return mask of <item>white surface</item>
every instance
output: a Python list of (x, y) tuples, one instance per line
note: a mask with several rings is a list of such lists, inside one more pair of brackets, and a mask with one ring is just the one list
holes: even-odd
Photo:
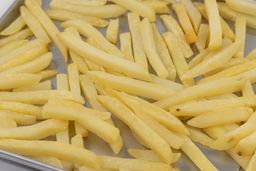
[(14, 2), (16, 1), (14, 0), (0, 0), (0, 18), (1, 18), (13, 3)]

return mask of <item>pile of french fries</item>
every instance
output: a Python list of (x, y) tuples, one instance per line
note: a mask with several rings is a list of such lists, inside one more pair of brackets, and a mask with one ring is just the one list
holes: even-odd
[[(194, 143), (198, 143), (212, 149), (225, 151), (246, 171), (256, 171), (256, 97), (252, 86), (256, 81), (256, 49), (245, 55), (247, 26), (256, 29), (256, 3), (249, 0), (227, 0), (220, 2), (213, 0), (206, 0), (202, 3), (185, 0), (176, 1), (166, 0), (51, 0), (49, 9), (43, 10), (41, 0), (25, 0), (24, 5), (20, 7), (20, 16), (0, 33), (0, 149), (9, 151), (32, 158), (69, 171), (163, 171), (180, 170), (174, 166), (183, 151), (201, 171), (214, 171), (218, 170)], [(127, 126), (144, 149), (126, 149), (132, 158), (123, 158), (98, 155), (84, 146), (90, 133), (95, 134), (108, 144), (115, 155), (123, 149), (122, 133), (112, 120), (113, 116), (120, 120)], [(54, 63), (53, 55), (50, 49), (52, 44), (56, 45), (64, 61), (61, 65), (66, 66), (67, 72), (63, 73), (50, 69)], [(120, 17), (126, 18), (129, 26), (129, 31), (120, 33)], [(165, 28), (163, 33), (159, 31), (155, 21), (158, 14)], [(232, 30), (226, 20), (235, 21), (235, 31)], [(60, 31), (55, 25), (54, 20), (59, 22), (64, 31)], [(102, 34), (98, 29), (106, 27), (106, 35)], [(52, 87), (52, 77), (56, 78), (56, 87)], [(169, 14), (174, 11), (176, 18)]]

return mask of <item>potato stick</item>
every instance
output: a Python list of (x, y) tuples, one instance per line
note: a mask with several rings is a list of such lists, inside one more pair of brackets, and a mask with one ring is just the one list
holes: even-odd
[(253, 86), (250, 81), (251, 80), (246, 80), (245, 84), (242, 90), (242, 95), (246, 97), (247, 95), (247, 97), (255, 95), (254, 91)]
[(209, 49), (211, 50), (215, 50), (221, 47), (222, 43), (222, 29), (221, 25), (220, 16), (216, 0), (204, 0), (207, 14), (209, 18), (210, 36), (209, 45)]
[(83, 149), (62, 143), (54, 141), (36, 141), (23, 140), (5, 139), (1, 139), (0, 142), (0, 148), (4, 150), (6, 150), (17, 153), (22, 155), (35, 156), (35, 157), (42, 156), (50, 156), (58, 158), (62, 160), (68, 161), (79, 164), (83, 165), (87, 165), (95, 168), (99, 168), (101, 164), (100, 159), (92, 152), (88, 150), (84, 149)]
[(2, 74), (6, 74), (23, 73), (36, 73), (42, 71), (44, 69), (49, 66), (52, 59), (52, 53), (46, 53), (41, 56), (31, 61), (15, 67), (9, 69), (2, 72), (0, 73)]
[(224, 48), (220, 51), (210, 58), (204, 61), (203, 61), (196, 66), (185, 73), (183, 74), (182, 79), (183, 80), (194, 78), (198, 76), (202, 75), (219, 67), (224, 65), (225, 64), (236, 54), (239, 49), (241, 45), (240, 41), (233, 43), (226, 48)]
[(0, 121), (0, 129), (3, 128), (16, 128), (17, 126), (17, 124), (15, 120), (8, 116), (1, 116)]
[(141, 170), (154, 171), (159, 170), (164, 171), (168, 171), (172, 170), (170, 166), (166, 164), (157, 162), (150, 162), (137, 159), (120, 158), (116, 157), (102, 156), (100, 158), (102, 161), (102, 167), (107, 169), (111, 169), (117, 170), (121, 168), (129, 169), (134, 170)]
[(44, 80), (52, 77), (56, 75), (57, 73), (57, 71), (55, 70), (43, 70), (43, 71), (36, 73), (39, 74), (41, 77), (42, 75), (42, 80)]
[(83, 14), (83, 15), (96, 17), (103, 18), (115, 18), (120, 16), (126, 13), (127, 11), (127, 10), (117, 5), (113, 4), (106, 5), (102, 6), (80, 6), (64, 2), (65, 1), (59, 0), (54, 0), (50, 2), (50, 7), (54, 9), (57, 9), (70, 11)]
[(105, 5), (107, 2), (107, 0), (92, 0), (94, 1), (88, 0), (64, 0), (64, 2), (69, 3), (71, 3), (77, 5), (92, 6), (98, 6)]
[(68, 76), (68, 80), (71, 93), (73, 93), (75, 95), (81, 95), (81, 92), (79, 80), (79, 74), (77, 66), (75, 63), (71, 63), (73, 64), (69, 64), (67, 68)]
[[(79, 134), (76, 135), (71, 138), (71, 145), (72, 145), (79, 148), (84, 148), (84, 142), (83, 137)], [(80, 167), (80, 165), (75, 164), (74, 167), (76, 168), (80, 171), (79, 169)]]
[(183, 81), (181, 78), (183, 74), (189, 70), (189, 68), (184, 56), (184, 55), (180, 46), (179, 46), (177, 38), (175, 37), (173, 33), (169, 32), (167, 32), (163, 34), (164, 39), (166, 43), (172, 57), (174, 65), (175, 65), (177, 73), (182, 82), (187, 85), (188, 84), (192, 84), (193, 82), (193, 80), (191, 80)]
[(200, 170), (215, 171), (219, 170), (206, 158), (206, 157), (196, 145), (187, 137), (186, 136), (183, 146), (181, 148), (182, 150), (193, 162)]
[[(251, 107), (255, 106), (256, 101), (255, 97), (237, 97), (239, 98), (229, 99), (216, 99), (205, 101), (194, 102), (190, 102), (170, 108), (170, 112), (177, 116), (195, 116), (199, 115), (203, 113), (209, 112), (213, 110), (220, 110), (235, 107)], [(229, 104), (224, 104), (227, 103)]]
[(127, 33), (120, 33), (120, 47), (121, 51), (124, 55), (125, 58), (131, 61), (134, 61), (132, 45), (132, 40), (130, 32), (125, 32)]
[(24, 44), (28, 43), (29, 40), (25, 39), (24, 40), (20, 40), (14, 41), (5, 45), (2, 47), (0, 47), (0, 56), (3, 56), (9, 53), (13, 50), (24, 45)]
[(250, 108), (236, 108), (232, 109), (225, 109), (221, 111), (218, 111), (206, 113), (195, 117), (191, 119), (187, 122), (188, 125), (199, 128), (205, 128), (214, 126), (218, 126), (225, 125), (247, 121), (253, 112), (254, 111)]
[(134, 60), (135, 62), (136, 63), (144, 67), (146, 68), (144, 69), (148, 69), (147, 59), (145, 54), (144, 51), (142, 41), (142, 37), (141, 37), (139, 25), (140, 25), (140, 18), (138, 14), (136, 13), (128, 13), (127, 15), (128, 19), (128, 23), (132, 38), (132, 44), (134, 56)]
[(27, 38), (32, 35), (32, 33), (30, 29), (26, 28), (12, 35), (5, 37), (0, 40), (0, 47), (1, 47), (7, 44), (18, 40), (22, 40)]
[[(166, 141), (162, 138), (156, 133), (140, 119), (128, 108), (123, 104), (115, 98), (108, 96), (98, 96), (98, 98), (103, 105), (116, 116), (122, 121), (132, 130), (133, 130), (140, 139), (152, 150), (165, 162), (169, 164), (172, 160), (173, 154), (169, 145), (165, 142)], [(162, 148), (158, 148), (159, 144)]]
[(160, 14), (167, 14), (169, 13), (169, 9), (166, 2), (164, 2), (153, 0), (145, 0), (147, 1), (143, 1), (142, 3), (153, 9), (154, 9), (155, 13)]
[(26, 26), (26, 24), (20, 15), (19, 17), (18, 17), (2, 31), (0, 33), (1, 36), (9, 36), (14, 34), (20, 31), (22, 31), (20, 30)]
[(43, 27), (47, 33), (54, 42), (63, 56), (63, 57), (66, 61), (67, 59), (68, 54), (67, 49), (59, 39), (57, 36), (57, 35), (59, 32), (59, 31), (55, 25), (50, 19), (40, 6), (34, 1), (32, 0), (26, 0), (25, 3), (26, 6), (29, 10), (40, 23)]
[(13, 89), (14, 93), (16, 91), (25, 91), (40, 90), (50, 90), (52, 89), (51, 84), (51, 80), (48, 80), (41, 82), (36, 85), (25, 87), (21, 88)]
[(151, 75), (152, 79), (152, 83), (154, 83), (167, 88), (173, 89), (175, 91), (179, 91), (183, 89), (184, 88), (182, 84), (169, 80), (164, 79), (160, 79), (160, 78), (152, 74)]
[(248, 59), (255, 59), (256, 57), (256, 48), (252, 50), (251, 50), (245, 58)]
[(251, 15), (256, 17), (256, 15), (254, 11), (256, 10), (256, 5), (254, 1), (250, 0), (238, 1), (240, 0), (227, 0), (225, 1), (227, 5), (227, 6), (236, 11), (250, 15)]
[(235, 36), (235, 41), (239, 41), (241, 42), (241, 46), (239, 50), (235, 56), (235, 57), (242, 58), (244, 57), (245, 44), (246, 38), (246, 18), (244, 17), (237, 17), (235, 24), (236, 35)]
[(70, 56), (73, 62), (77, 65), (79, 72), (83, 74), (87, 73), (89, 69), (86, 63), (81, 56), (78, 55), (73, 52), (70, 52)]
[(145, 18), (149, 18), (147, 19), (151, 22), (154, 22), (156, 20), (156, 16), (154, 10), (141, 2), (140, 2), (136, 0), (132, 0), (128, 1), (124, 0), (109, 0), (121, 6), (122, 7), (134, 12), (135, 12), (141, 16)]
[(254, 154), (252, 153), (254, 153), (256, 149), (256, 145), (255, 141), (256, 137), (256, 131), (253, 132), (249, 135), (240, 140), (238, 144), (237, 144), (235, 148), (237, 152), (237, 154), (244, 156), (250, 156)]
[(209, 35), (209, 26), (206, 24), (200, 24), (200, 27), (198, 33), (198, 38), (196, 42), (195, 43), (197, 48), (201, 53), (207, 46), (207, 42)]
[(74, 51), (79, 55), (80, 55), (84, 58), (92, 61), (101, 65), (114, 71), (118, 71), (125, 74), (132, 77), (144, 80), (151, 80), (149, 73), (143, 68), (140, 66), (132, 62), (106, 53), (93, 47), (88, 44), (77, 38), (71, 34), (66, 32), (61, 34), (61, 38), (70, 49)]
[(225, 134), (221, 137), (219, 138), (212, 144), (212, 148), (220, 150), (221, 149), (225, 150), (229, 149), (233, 147), (243, 138), (247, 136), (251, 133), (255, 131), (255, 125), (254, 127), (256, 120), (256, 115), (254, 112), (250, 117), (247, 122), (244, 123), (244, 124), (237, 128)]
[(24, 113), (20, 112), (15, 112), (8, 110), (4, 110), (0, 109), (0, 117), (8, 117), (12, 119), (19, 125), (30, 125), (36, 122), (36, 117), (31, 115), (28, 115)]
[(83, 14), (78, 13), (65, 10), (53, 9), (48, 9), (50, 10), (46, 10), (47, 15), (52, 19), (54, 20), (63, 21), (71, 20), (76, 19), (81, 19), (86, 21), (96, 27), (105, 27), (107, 26), (109, 22), (106, 20), (96, 17), (83, 15)]
[(203, 61), (203, 59), (207, 58), (207, 56), (212, 54), (212, 53), (216, 51), (210, 52), (210, 50), (208, 49), (209, 48), (205, 49), (198, 54), (188, 63), (189, 67), (189, 69), (191, 69), (195, 67), (197, 65)]
[[(90, 131), (94, 133), (100, 137), (104, 140), (109, 143), (115, 142), (116, 141), (118, 136), (119, 136), (119, 130), (113, 126), (102, 120), (97, 117), (93, 116), (93, 113), (89, 112), (90, 111), (84, 112), (71, 106), (66, 106), (59, 104), (48, 104), (43, 107), (43, 116), (46, 118), (55, 118), (65, 120), (73, 120), (77, 122), (82, 126), (87, 128)], [(79, 115), (78, 114), (82, 112), (83, 113)]]
[(118, 43), (117, 42), (117, 38), (119, 33), (119, 20), (118, 18), (116, 19), (111, 19), (107, 28), (106, 33), (106, 37), (108, 41), (114, 44)]
[(93, 38), (93, 40), (97, 42), (101, 49), (109, 53), (110, 54), (115, 55), (119, 57), (123, 57), (123, 55), (121, 51), (114, 45), (109, 42), (99, 31), (90, 24), (85, 21), (81, 20), (69, 20), (71, 21), (67, 21), (63, 23), (62, 22), (62, 26), (66, 28), (67, 27), (75, 27), (78, 31), (79, 33), (88, 38), (89, 37)]
[(255, 155), (255, 153), (251, 158), (247, 167), (246, 166), (246, 171), (253, 171), (256, 166), (256, 161), (255, 157), (256, 159)]
[(68, 91), (69, 89), (68, 78), (67, 74), (57, 74), (56, 78), (57, 82), (57, 89), (59, 90), (63, 90)]
[(159, 32), (156, 25), (154, 24), (152, 24), (152, 26), (155, 42), (157, 50), (158, 53), (161, 58), (162, 61), (166, 68), (169, 72), (169, 74), (168, 78), (172, 79), (170, 80), (175, 80), (176, 78), (176, 69), (174, 65), (170, 55), (167, 47), (163, 38)]
[(190, 46), (186, 41), (185, 35), (184, 34), (181, 28), (178, 23), (172, 16), (168, 15), (161, 15), (160, 17), (168, 31), (171, 31), (176, 37), (178, 41), (178, 44), (181, 48), (183, 53), (186, 58), (190, 58), (193, 54), (193, 52)]
[[(159, 107), (156, 106), (146, 101), (134, 96), (130, 96), (130, 95), (124, 93), (120, 93), (116, 92), (117, 96), (128, 106), (137, 114), (142, 113), (148, 116), (153, 118), (160, 123), (169, 129), (176, 132), (183, 134), (187, 134), (188, 132), (182, 122), (180, 122), (177, 118)], [(156, 114), (157, 112), (157, 116)]]
[(167, 70), (162, 62), (160, 57), (157, 51), (156, 44), (155, 40), (154, 39), (153, 30), (151, 25), (149, 21), (146, 18), (142, 20), (140, 24), (140, 32), (142, 39), (142, 43), (148, 60), (154, 70), (160, 78), (167, 78), (168, 76), (169, 75)]
[(202, 18), (200, 13), (196, 7), (194, 5), (191, 0), (181, 0), (181, 4), (182, 2), (185, 6), (190, 19), (194, 29), (197, 34), (199, 27), (201, 23)]
[(215, 141), (207, 135), (202, 131), (199, 129), (191, 127), (188, 126), (187, 128), (189, 131), (189, 138), (193, 141), (201, 144), (205, 146), (210, 148), (211, 144)]
[(168, 96), (173, 94), (175, 92), (171, 89), (167, 88), (163, 86), (148, 82), (146, 82), (129, 78), (130, 77), (117, 76), (103, 72), (97, 71), (92, 71), (88, 73), (90, 77), (95, 83), (100, 85), (106, 87), (132, 94), (152, 99), (161, 99)]
[(185, 36), (188, 43), (190, 44), (196, 42), (197, 38), (196, 32), (195, 32), (191, 22), (190, 21), (185, 5), (181, 3), (175, 3), (177, 4), (173, 4), (173, 6), (172, 6), (174, 10), (175, 11), (181, 25), (184, 32), (185, 32)]
[(34, 160), (39, 161), (46, 164), (57, 167), (58, 168), (62, 168), (62, 169), (64, 168), (61, 162), (58, 158), (54, 157), (29, 157), (32, 158)]
[(229, 93), (236, 92), (242, 89), (243, 85), (244, 87), (245, 80), (240, 77), (233, 77), (231, 78), (225, 78), (211, 81), (211, 82), (204, 83), (189, 87), (177, 93), (171, 97), (168, 97), (157, 102), (155, 102), (155, 104), (165, 109), (171, 106), (177, 105), (188, 101), (202, 98), (216, 95), (220, 95), (224, 93)]

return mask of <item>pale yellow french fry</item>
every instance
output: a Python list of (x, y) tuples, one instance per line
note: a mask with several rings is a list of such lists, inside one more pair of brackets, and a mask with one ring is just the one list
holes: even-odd
[(41, 90), (50, 90), (52, 89), (51, 84), (51, 80), (47, 80), (45, 81), (44, 81), (32, 86), (21, 88), (13, 89), (14, 93), (16, 91), (26, 91)]
[[(173, 154), (169, 146), (162, 137), (161, 137), (157, 134), (148, 126), (140, 119), (128, 108), (123, 104), (115, 98), (108, 96), (98, 96), (98, 98), (103, 105), (116, 116), (132, 129), (141, 140), (151, 148), (164, 162), (169, 163), (172, 161)], [(157, 147), (161, 146), (161, 148)]]
[(77, 65), (79, 72), (84, 74), (88, 72), (89, 69), (87, 65), (81, 56), (78, 55), (73, 52), (70, 52), (70, 56), (73, 62)]
[(70, 64), (69, 64), (67, 68), (68, 76), (69, 88), (71, 92), (72, 93), (76, 95), (81, 95), (81, 90), (79, 80), (79, 74), (77, 65), (74, 63)]
[(195, 32), (191, 22), (190, 21), (185, 5), (182, 3), (175, 3), (177, 4), (173, 4), (172, 6), (174, 10), (175, 11), (180, 23), (182, 28), (185, 33), (186, 41), (190, 44), (196, 42), (197, 38), (196, 32)]
[(205, 146), (210, 148), (211, 144), (215, 141), (214, 140), (204, 133), (202, 130), (188, 126), (187, 128), (189, 131), (189, 138), (193, 141), (201, 144)]
[(26, 28), (12, 35), (5, 37), (0, 40), (0, 47), (1, 47), (7, 44), (18, 40), (22, 40), (28, 38), (30, 36), (32, 36), (32, 33), (30, 29)]
[(18, 125), (30, 125), (36, 122), (36, 116), (28, 115), (24, 113), (20, 112), (16, 112), (9, 110), (2, 110), (1, 108), (0, 113), (0, 118), (1, 116), (5, 117), (5, 116), (10, 118), (14, 120)]
[(68, 10), (54, 9), (48, 9), (50, 10), (46, 10), (47, 15), (52, 19), (54, 20), (63, 21), (71, 20), (76, 19), (81, 19), (86, 21), (96, 27), (105, 27), (107, 26), (109, 22), (106, 20), (96, 17), (84, 15), (76, 12), (66, 11)]
[(255, 11), (256, 9), (256, 5), (254, 1), (250, 0), (245, 0), (241, 1), (237, 0), (225, 0), (225, 1), (227, 5), (227, 6), (236, 11), (250, 15), (251, 15), (256, 17)]
[(180, 46), (179, 45), (178, 40), (174, 35), (174, 34), (170, 32), (167, 32), (163, 34), (163, 37), (166, 43), (172, 57), (174, 65), (175, 65), (177, 73), (182, 82), (187, 85), (188, 84), (192, 84), (193, 82), (193, 80), (188, 80), (184, 81), (181, 79), (183, 74), (187, 72), (189, 69), (188, 65), (185, 59), (184, 55)]
[(56, 78), (57, 82), (57, 89), (59, 90), (63, 90), (68, 91), (69, 89), (68, 77), (67, 74), (57, 74)]
[(51, 40), (40, 23), (39, 22), (29, 11), (26, 7), (22, 6), (20, 9), (22, 18), (28, 26), (35, 36), (36, 38), (41, 39), (47, 43), (50, 43), (51, 41)]
[(132, 45), (132, 40), (130, 32), (125, 32), (127, 33), (120, 33), (120, 47), (121, 51), (124, 55), (125, 58), (131, 61), (134, 61)]
[(75, 27), (78, 31), (79, 33), (88, 38), (89, 37), (93, 38), (93, 40), (97, 42), (101, 49), (109, 53), (110, 54), (115, 55), (119, 57), (123, 57), (123, 55), (121, 51), (114, 45), (109, 42), (99, 31), (90, 24), (85, 21), (81, 20), (71, 20), (63, 23), (62, 22), (62, 26), (66, 28), (69, 27)]
[(256, 57), (256, 49), (254, 49), (244, 58), (251, 59), (255, 59)]
[(193, 54), (193, 52), (190, 46), (186, 41), (185, 35), (184, 34), (181, 28), (178, 23), (172, 16), (168, 15), (161, 15), (160, 17), (168, 31), (171, 31), (176, 37), (178, 41), (178, 44), (182, 50), (183, 53), (186, 58), (190, 58)]
[(206, 49), (205, 49), (198, 54), (188, 63), (189, 67), (189, 69), (191, 69), (195, 67), (197, 65), (203, 61), (203, 59), (208, 58), (207, 56), (212, 55), (212, 53), (208, 48)]
[(102, 161), (102, 167), (107, 169), (116, 170), (123, 168), (133, 170), (141, 170), (154, 171), (159, 170), (164, 171), (168, 171), (172, 170), (171, 166), (168, 165), (163, 163), (157, 162), (150, 162), (137, 159), (132, 159), (113, 157), (105, 156), (101, 156), (100, 158)]
[(114, 19), (110, 20), (109, 24), (106, 31), (106, 37), (108, 40), (110, 42), (114, 44), (116, 44), (119, 32), (119, 19), (117, 18), (118, 19)]
[(100, 158), (96, 156), (97, 155), (90, 151), (89, 150), (83, 149), (62, 143), (54, 141), (36, 141), (23, 140), (5, 139), (1, 139), (0, 142), (0, 148), (4, 150), (6, 150), (17, 153), (22, 155), (35, 156), (35, 157), (42, 156), (50, 156), (58, 158), (62, 160), (68, 161), (79, 164), (83, 165), (87, 165), (92, 167), (95, 168), (99, 168), (101, 165)]
[(88, 73), (91, 79), (98, 84), (105, 87), (110, 88), (132, 94), (152, 99), (161, 99), (165, 97), (167, 97), (173, 94), (174, 94), (175, 91), (171, 89), (167, 88), (163, 86), (148, 82), (132, 79), (128, 77), (121, 76), (117, 76), (103, 72), (97, 71), (92, 71)]
[(132, 38), (132, 44), (134, 56), (134, 62), (144, 67), (146, 68), (144, 69), (148, 69), (147, 59), (143, 49), (142, 38), (140, 32), (140, 27), (139, 29), (140, 22), (140, 18), (138, 14), (136, 13), (128, 13), (128, 23)]
[(170, 55), (167, 47), (163, 38), (159, 32), (156, 25), (154, 24), (152, 24), (152, 26), (155, 42), (157, 51), (162, 60), (162, 61), (169, 73), (168, 79), (175, 80), (176, 78), (176, 69), (173, 63), (172, 59)]
[(57, 73), (57, 71), (55, 70), (43, 70), (43, 71), (36, 73), (41, 76), (42, 76), (42, 80), (44, 80), (52, 77), (56, 75)]
[[(79, 148), (84, 148), (84, 142), (83, 137), (79, 134), (76, 135), (71, 138), (71, 145), (72, 145)], [(80, 168), (80, 165), (75, 164), (74, 167), (78, 169), (80, 171), (82, 171), (78, 168)]]
[(120, 16), (126, 13), (128, 11), (118, 5), (112, 4), (100, 6), (81, 6), (69, 3), (67, 3), (61, 0), (54, 0), (50, 2), (50, 7), (54, 9), (58, 9), (70, 11), (79, 13), (83, 14), (87, 16), (92, 16), (102, 18), (115, 18)]
[(40, 6), (35, 2), (37, 1), (30, 0), (26, 0), (25, 3), (26, 6), (29, 10), (40, 23), (43, 27), (47, 33), (54, 42), (63, 56), (64, 59), (67, 60), (68, 54), (67, 48), (64, 45), (59, 39), (57, 36), (57, 35), (59, 32), (59, 31), (55, 25), (50, 19)]
[(18, 17), (2, 31), (0, 33), (1, 36), (9, 36), (19, 32), (23, 28), (27, 25), (26, 24), (21, 16)]
[(253, 132), (239, 141), (239, 142), (236, 146), (235, 148), (237, 152), (237, 154), (244, 156), (250, 156), (254, 154), (252, 153), (254, 153), (256, 149), (256, 145), (255, 141), (256, 137), (256, 131)]
[(235, 37), (235, 41), (240, 41), (241, 43), (241, 45), (238, 51), (235, 56), (235, 57), (242, 58), (244, 57), (245, 44), (246, 38), (246, 18), (244, 17), (237, 17), (235, 24), (235, 33), (236, 33)]
[(194, 29), (197, 34), (199, 27), (201, 23), (202, 17), (200, 13), (196, 7), (194, 5), (191, 0), (181, 0), (181, 1), (185, 6), (187, 11), (192, 24), (193, 24)]
[(187, 137), (186, 136), (183, 146), (181, 148), (182, 150), (192, 161), (200, 170), (215, 171), (219, 170), (206, 158), (206, 157), (196, 145)]
[(241, 45), (240, 41), (233, 43), (226, 48), (223, 49), (218, 52), (213, 56), (212, 57), (205, 60), (200, 63), (193, 68), (189, 70), (185, 73), (183, 74), (181, 79), (184, 80), (191, 79), (204, 74), (208, 72), (216, 69), (222, 66), (228, 62), (237, 52), (241, 46)]
[(152, 79), (152, 83), (154, 83), (168, 88), (172, 89), (176, 91), (179, 91), (185, 88), (184, 87), (183, 85), (173, 81), (164, 79), (160, 79), (160, 78), (152, 74), (151, 73)]
[(242, 95), (246, 97), (247, 95), (247, 97), (255, 95), (254, 91), (253, 86), (250, 81), (251, 80), (246, 80), (245, 84), (242, 90)]
[(107, 0), (92, 0), (94, 1), (88, 0), (62, 0), (67, 3), (71, 3), (77, 5), (92, 6), (98, 6), (105, 5), (107, 2)]
[(130, 1), (122, 0), (109, 0), (121, 6), (122, 7), (134, 12), (138, 13), (139, 15), (143, 17), (148, 18), (149, 21), (150, 19), (150, 22), (154, 22), (156, 20), (156, 16), (154, 10), (141, 2), (140, 2), (136, 0), (128, 0)]
[(41, 71), (50, 65), (52, 58), (52, 53), (47, 53), (31, 61), (21, 65), (19, 65), (15, 67), (9, 69), (2, 72), (0, 73), (2, 74), (6, 74), (23, 73), (36, 73)]
[(251, 108), (233, 108), (231, 109), (226, 109), (213, 112), (205, 113), (202, 114), (193, 118), (188, 121), (187, 122), (188, 125), (199, 128), (205, 128), (209, 127), (225, 125), (247, 121), (253, 112), (253, 109)]
[(54, 157), (30, 157), (34, 160), (39, 161), (46, 164), (57, 167), (58, 168), (64, 169), (62, 168), (64, 168), (61, 162), (58, 158)]
[(201, 52), (206, 49), (207, 45), (207, 41), (209, 36), (209, 26), (206, 24), (200, 24), (199, 30), (198, 33), (198, 38), (196, 42), (195, 42), (197, 49)]
[(5, 45), (2, 47), (0, 47), (0, 56), (4, 56), (5, 55), (11, 51), (23, 45), (29, 41), (30, 40), (25, 39), (24, 40), (20, 40), (14, 41)]
[(250, 160), (248, 166), (246, 167), (246, 171), (253, 171), (255, 169), (256, 165), (256, 158), (255, 153)]
[(154, 70), (160, 78), (167, 78), (169, 74), (162, 61), (161, 60), (160, 56), (157, 51), (155, 39), (154, 38), (152, 26), (147, 18), (146, 18), (142, 20), (140, 24), (140, 32), (142, 39), (142, 43), (148, 60)]
[(169, 9), (167, 5), (169, 4), (167, 3), (162, 1), (152, 0), (144, 0), (146, 1), (142, 1), (142, 3), (153, 9), (154, 9), (155, 13), (160, 14), (164, 14), (168, 13), (167, 14), (169, 13)]
[(1, 128), (5, 129), (5, 128), (7, 129), (10, 128), (8, 129), (13, 128), (17, 128), (17, 124), (15, 120), (8, 116), (1, 116), (0, 119), (0, 129), (3, 129)]
[(215, 50), (221, 47), (222, 43), (222, 29), (221, 25), (220, 16), (216, 0), (204, 0), (207, 14), (209, 18), (210, 36), (209, 45), (209, 49), (211, 50)]

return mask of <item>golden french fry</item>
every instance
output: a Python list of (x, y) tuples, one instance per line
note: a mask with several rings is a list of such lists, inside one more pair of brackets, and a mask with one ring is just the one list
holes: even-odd
[(238, 51), (235, 56), (236, 57), (243, 58), (244, 56), (245, 45), (246, 37), (246, 18), (244, 17), (237, 17), (235, 24), (235, 29), (236, 33), (235, 37), (235, 41), (240, 41), (241, 43), (240, 49)]
[(198, 38), (196, 42), (195, 43), (197, 48), (201, 53), (207, 46), (207, 42), (209, 35), (209, 26), (206, 24), (200, 24), (199, 30), (198, 33)]
[(227, 6), (236, 11), (250, 15), (254, 16), (256, 17), (255, 11), (256, 9), (256, 5), (254, 1), (250, 0), (238, 1), (240, 0), (227, 0), (225, 1), (227, 5)]
[(249, 156), (253, 155), (254, 151), (255, 153), (256, 147), (255, 139), (256, 137), (256, 133), (255, 131), (253, 132), (239, 141), (239, 142), (236, 146), (235, 148), (237, 152), (237, 154), (241, 155), (242, 156)]
[(84, 149), (83, 149), (62, 143), (54, 141), (41, 141), (33, 140), (35, 141), (24, 140), (4, 139), (0, 139), (0, 149), (6, 150), (17, 153), (23, 155), (34, 156), (38, 157), (39, 156), (49, 156), (56, 157), (63, 160), (83, 165), (87, 165), (92, 167), (95, 168), (99, 168), (101, 165), (100, 158), (99, 158), (92, 152), (88, 150)]
[(44, 70), (36, 74), (40, 74), (38, 75), (42, 76), (42, 80), (44, 80), (52, 77), (56, 75), (57, 73), (57, 71), (55, 70)]
[(50, 7), (54, 9), (58, 9), (70, 11), (80, 13), (87, 16), (92, 16), (102, 18), (115, 18), (120, 16), (126, 13), (127, 11), (127, 10), (117, 5), (113, 4), (106, 5), (100, 6), (81, 6), (69, 3), (67, 3), (61, 0), (54, 0), (50, 2)]
[(188, 64), (189, 65), (189, 69), (192, 69), (193, 68), (200, 63), (205, 59), (209, 57), (206, 56), (212, 55), (213, 52), (209, 52), (211, 51), (207, 48), (208, 49), (205, 49), (194, 57)]
[(246, 97), (247, 95), (247, 97), (255, 95), (254, 91), (253, 86), (250, 81), (251, 80), (246, 80), (245, 84), (242, 90), (242, 95)]
[(14, 111), (1, 109), (0, 112), (0, 117), (5, 117), (5, 116), (10, 118), (14, 120), (18, 125), (30, 125), (36, 122), (36, 116), (25, 114), (27, 113), (18, 112), (14, 112)]
[(72, 94), (73, 93), (75, 95), (81, 95), (81, 90), (79, 80), (79, 74), (77, 66), (75, 63), (71, 63), (73, 64), (69, 64), (67, 68), (68, 76), (69, 88)]
[(146, 1), (142, 1), (142, 3), (153, 9), (155, 12), (155, 13), (160, 14), (164, 14), (169, 13), (169, 9), (167, 5), (169, 4), (166, 2), (159, 1), (155, 0), (144, 0)]
[(110, 42), (114, 44), (116, 44), (118, 36), (119, 30), (119, 19), (114, 19), (110, 20), (108, 27), (106, 31), (106, 37), (108, 40)]
[(251, 59), (255, 59), (256, 55), (256, 49), (254, 49), (244, 58)]
[[(84, 148), (84, 142), (83, 137), (79, 134), (76, 135), (71, 138), (71, 145), (75, 146), (79, 148)], [(80, 168), (80, 166), (76, 164), (73, 166), (78, 169)]]
[(21, 88), (13, 89), (14, 92), (19, 91), (26, 91), (41, 90), (51, 90), (52, 88), (51, 84), (51, 80), (47, 80), (42, 82), (41, 82), (35, 85)]
[(246, 171), (253, 171), (256, 166), (256, 160), (255, 153), (251, 158), (249, 162), (247, 168), (246, 166)]
[(16, 128), (17, 126), (17, 124), (15, 120), (8, 116), (1, 116), (0, 119), (0, 126), (1, 124), (0, 129), (3, 128), (3, 129), (6, 128)]
[(57, 167), (58, 168), (62, 168), (63, 170), (63, 166), (61, 162), (58, 158), (54, 157), (30, 157), (34, 160), (39, 161), (46, 164)]
[(21, 16), (18, 17), (2, 31), (0, 33), (1, 36), (9, 36), (19, 32), (23, 28), (27, 25), (26, 24)]
[(152, 83), (154, 83), (167, 88), (172, 89), (176, 91), (179, 91), (183, 89), (184, 88), (183, 85), (173, 81), (164, 79), (160, 79), (160, 78), (152, 74), (151, 75), (152, 79)]
[(68, 77), (67, 74), (57, 74), (56, 78), (57, 82), (57, 89), (59, 90), (63, 90), (68, 91), (69, 89)]
[(86, 63), (81, 56), (78, 55), (73, 52), (70, 51), (70, 56), (73, 62), (77, 65), (79, 72), (84, 74), (88, 72), (89, 69)]
[(5, 45), (2, 47), (0, 47), (0, 56), (4, 56), (5, 55), (11, 51), (23, 45), (29, 41), (30, 40), (25, 39), (24, 40), (20, 40), (14, 41)]
[(124, 55), (125, 58), (131, 61), (134, 61), (132, 45), (132, 41), (131, 34), (128, 32), (124, 33), (120, 33), (120, 47), (121, 51)]
[(199, 129), (188, 126), (187, 125), (187, 129), (189, 130), (189, 138), (193, 141), (201, 144), (205, 146), (210, 148), (211, 144), (215, 141), (207, 135), (202, 131)]
[(64, 2), (73, 4), (78, 5), (93, 6), (98, 6), (105, 5), (107, 2), (107, 0), (92, 0), (94, 1), (88, 0), (63, 0)]

